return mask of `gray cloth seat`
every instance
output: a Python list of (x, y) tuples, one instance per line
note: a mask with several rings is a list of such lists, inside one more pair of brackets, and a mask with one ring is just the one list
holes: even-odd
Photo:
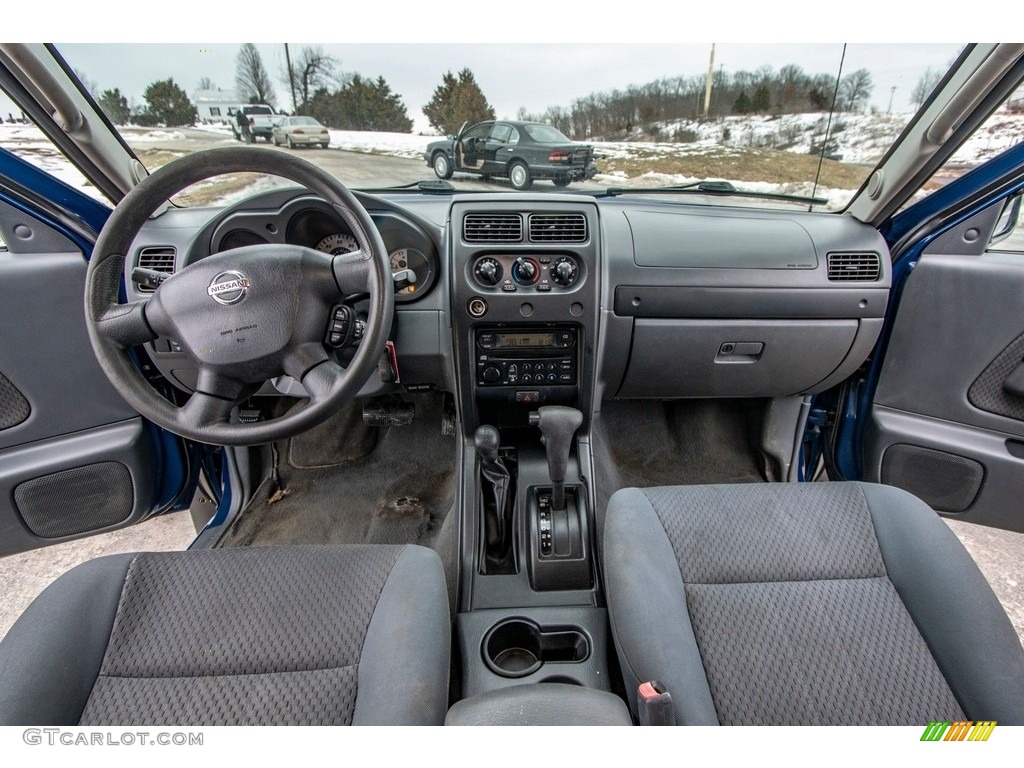
[(973, 560), (940, 518), (917, 498), (895, 488), (858, 483), (693, 486), (620, 490), (609, 501), (603, 539), (606, 591), (614, 638), (633, 712), (637, 684), (658, 679), (672, 693), (678, 724), (844, 724), (925, 725), (932, 720), (995, 720), (1002, 724), (1024, 724), (1024, 651), (1007, 616)]
[(106, 556), (78, 566), (57, 580), (34, 601), (0, 644), (0, 725), (102, 725), (443, 724), (447, 707), (450, 633), (447, 593), (440, 560), (434, 551), (414, 546), (355, 546), (351, 547), (271, 547)]

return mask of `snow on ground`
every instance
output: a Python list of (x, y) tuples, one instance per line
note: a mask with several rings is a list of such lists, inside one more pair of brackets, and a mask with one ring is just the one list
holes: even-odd
[(437, 141), (439, 137), (387, 132), (342, 131), (330, 129), (331, 148), (367, 153), (380, 154), (413, 159), (422, 159), (426, 148), (432, 141)]
[[(807, 154), (820, 147), (828, 127), (831, 151), (848, 163), (875, 164), (909, 121), (910, 115), (835, 114), (829, 127), (828, 114), (810, 113), (779, 116), (737, 116), (711, 121), (682, 120), (655, 126), (656, 141), (591, 141), (599, 159), (650, 160), (656, 166), (659, 160), (702, 156), (724, 161), (760, 149)], [(70, 165), (34, 125), (0, 124), (0, 146), (16, 148), (20, 156), (97, 199), (103, 199), (99, 192)], [(973, 166), (1024, 140), (1024, 115), (1003, 110), (996, 113), (953, 157), (953, 164)], [(330, 148), (420, 160), (427, 146), (438, 137), (413, 134), (330, 130)], [(827, 197), (831, 208), (843, 208), (856, 190), (814, 189), (812, 182), (796, 184), (760, 183), (725, 179), (746, 190)], [(181, 130), (127, 126), (121, 131), (130, 145), (153, 149), (162, 142), (173, 143), (172, 154), (187, 151), (188, 135)], [(610, 185), (653, 186), (684, 184), (699, 180), (685, 175), (649, 172), (629, 178), (623, 171), (597, 174), (595, 182)], [(222, 136), (224, 143), (233, 143), (231, 127), (226, 124), (196, 124), (192, 129)], [(255, 191), (255, 187), (230, 194), (231, 201)]]
[(121, 127), (119, 127), (119, 131), (129, 144), (142, 143), (152, 143), (166, 141), (183, 141), (187, 140), (187, 136), (181, 131), (160, 129), (147, 130), (143, 130)]
[(233, 140), (234, 135), (230, 125), (219, 123), (206, 124), (202, 123), (197, 123), (192, 127), (196, 130), (232, 137)]
[(66, 184), (97, 200), (109, 204), (109, 200), (91, 183), (81, 173), (49, 140), (36, 126), (4, 123), (0, 127), (0, 146), (13, 152), (22, 159), (49, 173)]

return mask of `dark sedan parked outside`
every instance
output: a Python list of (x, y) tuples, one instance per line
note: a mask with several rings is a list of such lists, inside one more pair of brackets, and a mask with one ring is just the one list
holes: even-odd
[(563, 187), (572, 182), (592, 178), (596, 172), (593, 147), (576, 143), (548, 124), (514, 121), (485, 121), (461, 130), (456, 138), (429, 143), (424, 158), (440, 179), (449, 179), (455, 171), (480, 174), (485, 177), (508, 177), (516, 190), (528, 190), (536, 179), (551, 179), (556, 186)]

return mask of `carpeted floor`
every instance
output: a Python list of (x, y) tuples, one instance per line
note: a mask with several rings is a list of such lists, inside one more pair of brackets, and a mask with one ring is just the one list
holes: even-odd
[(760, 427), (761, 405), (758, 401), (728, 400), (646, 401), (605, 401), (591, 431), (598, 513), (602, 517), (610, 495), (621, 488), (712, 483), (763, 482), (756, 453), (751, 446), (750, 433)]
[(407, 397), (416, 407), (416, 419), (408, 427), (366, 428), (356, 412), (342, 411), (325, 424), (288, 442), (276, 445), (281, 493), (255, 502), (239, 519), (221, 544), (229, 546), (296, 544), (392, 544), (409, 543), (448, 546), (437, 538), (454, 502), (456, 446), (455, 437), (441, 435), (442, 397), (430, 394)]

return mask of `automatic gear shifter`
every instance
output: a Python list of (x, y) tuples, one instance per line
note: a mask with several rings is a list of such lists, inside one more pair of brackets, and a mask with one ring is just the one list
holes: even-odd
[(515, 463), (513, 459), (505, 459), (499, 454), (500, 436), (496, 428), (489, 425), (481, 425), (474, 434), (474, 444), (480, 460), (481, 486), (487, 561), (496, 566), (508, 560), (511, 550), (512, 513), (514, 505), (514, 485), (511, 478)]
[(540, 428), (542, 435), (542, 441), (545, 446), (549, 473), (552, 484), (552, 509), (557, 511), (566, 509), (564, 483), (573, 436), (582, 423), (582, 414), (578, 409), (562, 406), (545, 406), (530, 414), (529, 423)]

